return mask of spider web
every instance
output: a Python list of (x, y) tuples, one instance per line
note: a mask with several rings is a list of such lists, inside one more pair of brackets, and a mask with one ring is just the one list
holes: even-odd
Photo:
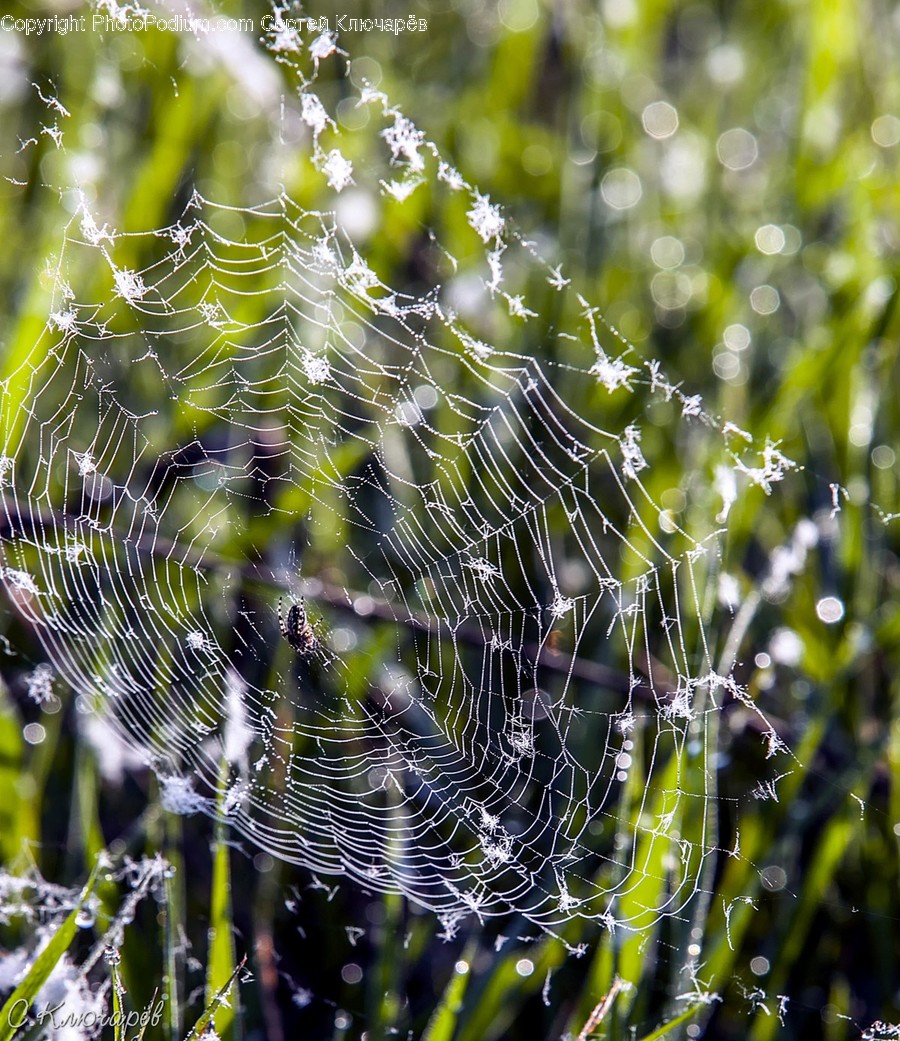
[[(570, 331), (548, 327), (515, 287), (541, 284), (534, 297), (572, 298), (569, 285), (385, 98), (366, 89), (360, 101), (378, 110), (397, 180), (381, 182), (382, 198), (394, 206), (427, 175), (466, 200), (478, 261), (456, 257), (430, 240), (451, 279), (411, 291), (393, 290), (373, 271), (335, 214), (306, 211), (285, 195), (255, 208), (221, 207), (195, 194), (178, 222), (143, 234), (119, 234), (96, 222), (85, 202), (67, 230), (45, 334), (2, 387), (3, 579), (9, 596), (37, 633), (51, 664), (89, 710), (102, 715), (159, 776), (169, 809), (216, 814), (272, 855), (382, 891), (401, 891), (454, 924), (459, 916), (519, 914), (547, 929), (576, 916), (640, 929), (684, 910), (719, 847), (714, 763), (717, 715), (726, 698), (753, 706), (710, 639), (719, 540), (735, 490), (719, 476), (724, 508), (687, 532), (655, 501), (645, 416), (657, 403), (671, 408), (665, 439), (703, 442), (714, 457), (767, 490), (789, 464), (769, 445), (753, 467), (735, 449), (748, 435), (719, 425), (651, 361), (641, 360), (580, 297)], [(339, 191), (351, 176), (338, 149), (325, 150), (324, 135), (338, 132), (309, 80), (299, 90), (313, 166)], [(278, 603), (302, 600), (315, 628), (321, 653), (298, 657), (279, 633)], [(313, 58), (331, 54), (323, 37)]]

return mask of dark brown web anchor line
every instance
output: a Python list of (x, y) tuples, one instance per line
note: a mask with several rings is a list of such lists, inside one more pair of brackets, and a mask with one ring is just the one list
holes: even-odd
[[(661, 664), (655, 662), (641, 666), (645, 677), (649, 678), (649, 668), (662, 681), (660, 685), (632, 681), (628, 675), (609, 666), (544, 645), (528, 642), (520, 647), (524, 667), (545, 669), (551, 673), (580, 681), (616, 694), (631, 695), (642, 701), (650, 702), (673, 697), (675, 682)], [(357, 618), (369, 617), (431, 636), (442, 636), (472, 647), (482, 648), (491, 642), (479, 627), (469, 624), (453, 627), (436, 617), (410, 611), (399, 613), (391, 603), (316, 579), (309, 582), (304, 594), (305, 599)], [(171, 559), (193, 569), (212, 570), (225, 567), (238, 567), (245, 582), (283, 591), (285, 587), (255, 564), (243, 564), (200, 551), (162, 536), (139, 535), (131, 544), (138, 550), (165, 559)], [(68, 512), (39, 509), (22, 510), (12, 496), (2, 495), (0, 518), (0, 534), (13, 533), (27, 538), (46, 528), (62, 529), (73, 533), (82, 517)]]

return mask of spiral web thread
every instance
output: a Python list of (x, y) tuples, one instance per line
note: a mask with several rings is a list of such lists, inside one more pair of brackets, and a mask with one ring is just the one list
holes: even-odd
[[(384, 286), (333, 215), (304, 211), (286, 196), (247, 210), (219, 207), (195, 194), (180, 221), (158, 231), (121, 235), (99, 224), (84, 201), (66, 233), (45, 334), (2, 389), (3, 579), (9, 596), (36, 631), (53, 668), (90, 712), (100, 714), (160, 777), (169, 809), (220, 814), (262, 849), (325, 875), (343, 875), (375, 891), (401, 891), (441, 915), (449, 933), (462, 915), (519, 914), (547, 929), (576, 916), (639, 929), (684, 910), (718, 846), (714, 770), (716, 716), (725, 698), (757, 711), (707, 637), (719, 535), (740, 478), (769, 489), (790, 464), (769, 444), (752, 466), (748, 434), (720, 424), (663, 375), (658, 362), (637, 359), (583, 299), (560, 361), (551, 350), (503, 350), (453, 310), (468, 262), (448, 256), (451, 284), (405, 294)], [(469, 225), (482, 250), (481, 304), (504, 343), (540, 343), (540, 316), (514, 288), (538, 272), (547, 293), (571, 295), (567, 280), (511, 228), (499, 209), (443, 162), (436, 148), (381, 95), (364, 88), (360, 102), (378, 110), (396, 179), (380, 183), (381, 198), (395, 205), (431, 175), (467, 201)], [(652, 500), (641, 415), (654, 402), (674, 403), (671, 437), (685, 424), (716, 445), (731, 478), (718, 480), (725, 508), (694, 538)], [(326, 137), (340, 135), (309, 80), (301, 78), (298, 95), (314, 165), (336, 192), (346, 188), (355, 171)], [(297, 656), (279, 632), (278, 612), (301, 602), (316, 634), (316, 653)], [(310, 47), (316, 63), (332, 56), (335, 42), (326, 34)], [(774, 755), (780, 740), (759, 716)], [(279, 38), (272, 47), (283, 60), (291, 48)]]

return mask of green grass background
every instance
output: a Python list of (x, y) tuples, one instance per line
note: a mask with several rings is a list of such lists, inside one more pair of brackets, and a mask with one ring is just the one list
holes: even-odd
[[(748, 663), (777, 626), (790, 626), (805, 642), (802, 661), (753, 694), (783, 729), (796, 757), (774, 800), (743, 806), (740, 858), (720, 857), (706, 878), (708, 891), (690, 931), (665, 921), (639, 936), (616, 937), (576, 923), (561, 933), (588, 953), (575, 959), (556, 937), (495, 943), (497, 929), (470, 923), (446, 943), (434, 918), (399, 897), (370, 898), (344, 884), (333, 895), (205, 822), (163, 814), (151, 779), (141, 773), (115, 788), (102, 781), (89, 749), (77, 741), (65, 695), (56, 714), (42, 713), (24, 697), (22, 677), (42, 659), (35, 639), (7, 607), (0, 617), (12, 653), (4, 655), (0, 749), (0, 852), (7, 867), (78, 889), (104, 847), (117, 859), (160, 851), (178, 869), (141, 901), (118, 946), (127, 1006), (142, 1010), (161, 987), (170, 1009), (156, 1036), (185, 1037), (246, 953), (249, 975), (231, 1006), (216, 1009), (216, 1028), (228, 1037), (493, 1039), (577, 1037), (617, 978), (626, 981), (591, 1036), (645, 1038), (672, 1021), (671, 1037), (855, 1039), (876, 1020), (900, 1020), (898, 828), (900, 824), (898, 522), (883, 518), (898, 509), (898, 249), (900, 245), (898, 12), (890, 3), (838, 0), (832, 3), (509, 2), (485, 5), (459, 2), (309, 7), (308, 15), (425, 17), (430, 28), (414, 37), (350, 32), (340, 43), (480, 190), (503, 204), (523, 233), (550, 242), (570, 273), (642, 356), (661, 359), (668, 373), (715, 412), (759, 437), (770, 436), (802, 467), (772, 498), (748, 494), (731, 517), (723, 565), (752, 589), (765, 559), (800, 519), (829, 513), (831, 482), (848, 490), (831, 539), (817, 547), (786, 601), (762, 606), (743, 651)], [(48, 277), (73, 200), (59, 187), (84, 182), (120, 231), (160, 227), (177, 216), (194, 187), (216, 202), (246, 207), (270, 197), (278, 181), (305, 207), (331, 204), (280, 117), (277, 94), (292, 87), (289, 72), (251, 41), (277, 98), (249, 90), (264, 74), (171, 33), (24, 36), (4, 31), (0, 65), (0, 359), (6, 376), (39, 338), (48, 312)], [(388, 208), (366, 255), (390, 285), (408, 282), (419, 221), (434, 225), (451, 248), (465, 250), (466, 214), (423, 190), (408, 207)], [(698, 495), (686, 444), (667, 441), (663, 416), (653, 451), (653, 493), (687, 519)], [(647, 104), (667, 100), (678, 111), (682, 171), (642, 126)], [(763, 768), (736, 726), (718, 738), (732, 765), (719, 776), (723, 796)], [(83, 956), (126, 900), (126, 881), (100, 877), (98, 921), (76, 934), (73, 949)], [(759, 157), (745, 170), (728, 170), (716, 155), (721, 133), (740, 126), (755, 135)], [(644, 192), (636, 206), (616, 212), (604, 203), (604, 176), (622, 166), (637, 172)], [(735, 379), (716, 374), (725, 328), (740, 322), (753, 336)], [(320, 90), (354, 128), (339, 61), (323, 67)], [(653, 260), (652, 244), (666, 235), (683, 242), (686, 260), (669, 276)], [(699, 977), (718, 1000), (703, 1004), (681, 972), (688, 942), (699, 946)], [(788, 227), (792, 250), (767, 256), (755, 243), (759, 227)], [(6, 949), (33, 942), (33, 922), (16, 914), (0, 924)], [(823, 626), (813, 608), (824, 595), (840, 596), (847, 611), (839, 625)], [(63, 149), (44, 131), (58, 121), (33, 84), (66, 106)], [(761, 284), (776, 288), (781, 305), (770, 314), (754, 311), (750, 293)], [(15, 3), (7, 9), (22, 17), (83, 10)], [(351, 157), (364, 165), (375, 146), (361, 127)], [(23, 739), (24, 725), (39, 720), (47, 734), (37, 745)], [(496, 927), (513, 938), (527, 929), (514, 919)], [(265, 9), (228, 4), (222, 10), (259, 17)], [(667, 293), (687, 295), (683, 307), (661, 307)]]

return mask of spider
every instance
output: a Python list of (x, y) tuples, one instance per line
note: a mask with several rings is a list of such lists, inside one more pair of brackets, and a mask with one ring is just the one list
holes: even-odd
[(278, 614), (279, 628), (282, 635), (298, 656), (305, 659), (314, 656), (320, 648), (319, 640), (312, 625), (309, 620), (302, 597), (299, 601), (292, 603), (285, 618), (282, 614), (282, 603), (280, 598), (278, 604)]

